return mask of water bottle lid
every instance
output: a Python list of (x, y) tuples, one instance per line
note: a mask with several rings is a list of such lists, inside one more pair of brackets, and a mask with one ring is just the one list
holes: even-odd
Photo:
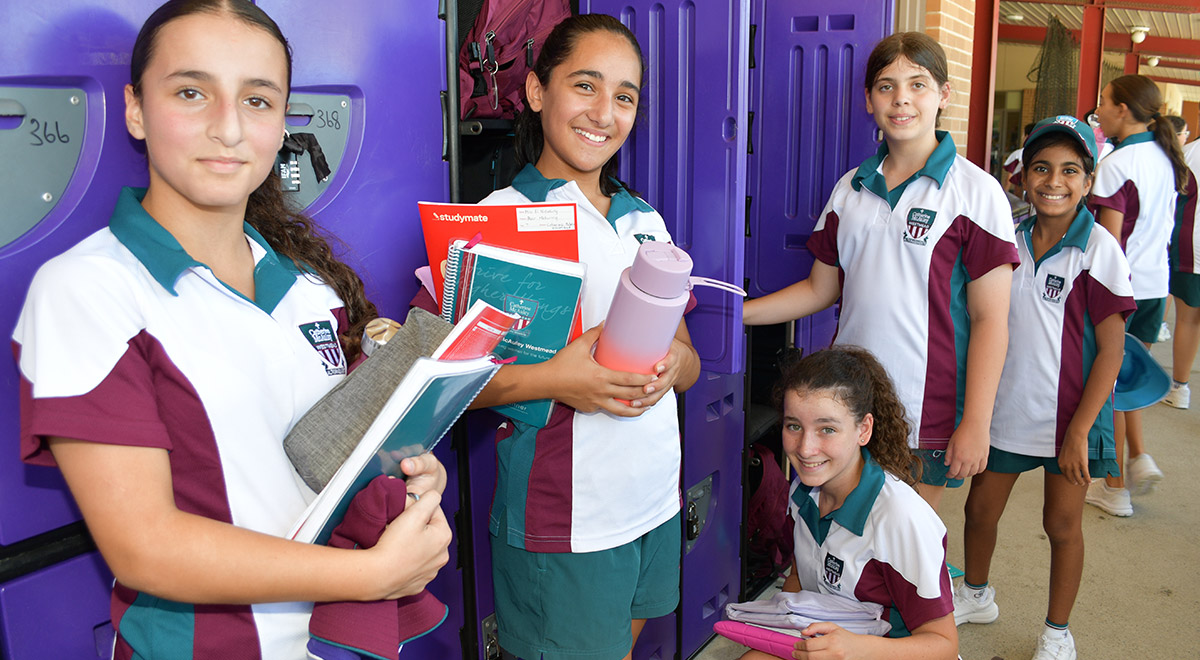
[(640, 247), (631, 267), (630, 280), (637, 288), (650, 295), (662, 298), (674, 298), (684, 293), (689, 289), (688, 280), (692, 270), (693, 263), (689, 255), (681, 249), (669, 243), (652, 241), (645, 241)]

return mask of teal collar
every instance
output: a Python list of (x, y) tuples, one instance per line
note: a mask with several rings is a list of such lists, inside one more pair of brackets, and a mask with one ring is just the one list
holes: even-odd
[(1148, 131), (1143, 131), (1131, 135), (1122, 140), (1111, 139), (1111, 141), (1114, 145), (1114, 150), (1122, 148), (1129, 145), (1153, 141), (1154, 137), (1152, 133)]
[[(545, 202), (550, 191), (567, 184), (567, 180), (559, 179), (548, 179), (532, 164), (526, 164), (513, 180), (512, 185), (517, 191), (533, 202)], [(606, 219), (612, 224), (618, 219), (634, 211), (653, 212), (653, 208), (643, 200), (629, 193), (627, 189), (614, 179), (610, 179), (619, 186), (619, 191), (612, 196), (611, 203)]]
[(821, 518), (818, 505), (811, 496), (812, 488), (799, 484), (792, 496), (792, 501), (797, 505), (800, 515), (818, 544), (824, 543), (832, 522), (837, 522), (840, 526), (861, 537), (864, 532), (866, 521), (883, 486), (885, 477), (883, 469), (874, 460), (865, 446), (860, 450), (863, 458), (863, 467), (858, 484), (846, 498), (841, 507)]
[[(173, 296), (178, 296), (175, 285), (181, 275), (191, 267), (208, 267), (191, 257), (168, 231), (146, 212), (141, 203), (147, 189), (124, 187), (120, 194), (109, 224), (110, 229), (116, 237), (147, 269), (153, 278)], [(244, 223), (244, 232), (253, 241), (256, 263), (254, 272), (256, 300), (251, 302), (270, 314), (293, 284), (298, 270), (293, 262), (285, 257), (279, 257), (262, 236), (249, 223)]]
[(864, 187), (886, 201), (894, 208), (908, 184), (916, 180), (921, 176), (925, 176), (935, 181), (940, 189), (957, 154), (953, 139), (947, 131), (935, 131), (938, 145), (929, 157), (923, 167), (894, 189), (889, 191), (883, 173), (879, 170), (889, 151), (886, 141), (879, 146), (875, 154), (863, 162), (852, 177), (851, 186), (857, 191)]
[[(1035, 262), (1035, 268), (1047, 259), (1059, 253), (1064, 247), (1074, 247), (1082, 251), (1086, 251), (1088, 241), (1095, 224), (1095, 218), (1085, 205), (1082, 205), (1061, 241), (1051, 248)], [(1032, 230), (1038, 217), (1033, 216), (1018, 224), (1016, 232), (1023, 234), (1032, 255)]]

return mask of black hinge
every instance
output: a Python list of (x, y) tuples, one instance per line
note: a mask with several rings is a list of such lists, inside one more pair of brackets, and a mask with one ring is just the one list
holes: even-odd
[(749, 64), (749, 68), (752, 69), (756, 68), (755, 49), (755, 44), (757, 25), (751, 23), (750, 28), (750, 41)]

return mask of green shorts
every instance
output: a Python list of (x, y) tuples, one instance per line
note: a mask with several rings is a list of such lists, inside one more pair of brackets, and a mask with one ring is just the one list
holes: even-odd
[[(989, 453), (987, 470), (996, 473), (1017, 474), (1036, 469), (1041, 466), (1047, 472), (1058, 475), (1062, 474), (1059, 466), (1057, 457), (1039, 457), (1019, 454), (992, 447)], [(1109, 476), (1115, 477), (1120, 475), (1118, 462), (1113, 459), (1088, 460), (1089, 476), (1094, 479)]]
[(1135, 300), (1137, 308), (1126, 320), (1126, 331), (1145, 343), (1152, 343), (1156, 342), (1165, 314), (1166, 297), (1157, 299)]
[(1200, 275), (1193, 273), (1172, 270), (1170, 277), (1170, 293), (1187, 305), (1194, 308), (1200, 307)]
[[(630, 543), (607, 550), (584, 553), (540, 553), (512, 547), (501, 537), (491, 536), (495, 605), (500, 645), (507, 652), (525, 660), (619, 660), (629, 653), (632, 645), (631, 620), (660, 617), (674, 611), (680, 598), (681, 519), (679, 514)], [(502, 519), (500, 529), (507, 527)]]
[(949, 488), (957, 488), (963, 485), (964, 479), (947, 479), (948, 466), (944, 464), (945, 449), (914, 449), (914, 453), (919, 457), (922, 463), (922, 475), (919, 483), (934, 486), (941, 486)]

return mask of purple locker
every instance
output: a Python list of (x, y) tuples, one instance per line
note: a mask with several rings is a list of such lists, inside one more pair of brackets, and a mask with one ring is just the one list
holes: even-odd
[(99, 554), (91, 552), (12, 580), (0, 586), (0, 656), (12, 660), (32, 660), (46, 658), (69, 660), (97, 660), (110, 658), (113, 633), (110, 624), (109, 594), (112, 578)]
[(713, 624), (721, 619), (725, 603), (737, 601), (741, 586), (741, 563), (738, 553), (742, 508), (742, 440), (745, 424), (743, 401), (743, 374), (725, 374), (703, 371), (698, 381), (685, 395), (685, 419), (683, 479), (685, 524), (682, 569), (679, 645), (683, 659), (689, 657), (711, 637)]
[(469, 567), (472, 584), (468, 598), (473, 600), (476, 654), (468, 655), (468, 649), (464, 649), (463, 657), (489, 660), (499, 657), (494, 620), (495, 613), (489, 525), (490, 510), (496, 483), (497, 470), (495, 444), (496, 429), (505, 418), (489, 410), (476, 410), (466, 416), (466, 448), (469, 476), (469, 522), (471, 537), (471, 563)]
[(676, 657), (677, 650), (675, 630), (677, 625), (675, 613), (655, 619), (648, 620), (635, 646), (632, 656), (632, 660), (670, 660)]
[[(648, 64), (641, 101), (644, 116), (621, 152), (621, 178), (631, 184), (663, 215), (676, 243), (689, 252), (695, 263), (694, 273), (741, 285), (743, 277), (743, 229), (746, 177), (746, 127), (749, 0), (698, 3), (690, 0), (580, 0), (581, 13), (602, 12), (619, 18), (637, 35)], [(745, 369), (740, 300), (712, 290), (697, 289), (699, 307), (688, 315), (689, 330), (705, 369), (734, 374)]]
[[(141, 22), (157, 4), (149, 0), (114, 2), (78, 0), (52, 3), (4, 3), (0, 9), (0, 87), (80, 90), (81, 94), (71, 94), (85, 110), (86, 120), (81, 134), (66, 136), (80, 147), (79, 159), (65, 189), (50, 206), (48, 214), (17, 238), (0, 245), (0, 280), (6, 284), (0, 302), (0, 326), (7, 341), (14, 327), (32, 275), (42, 263), (106, 224), (121, 185), (146, 185), (145, 162), (127, 141), (123, 115), (123, 87), (129, 78), (128, 53)], [(15, 450), (18, 434), (18, 372), (12, 359), (0, 363), (0, 435), (9, 449), (0, 455), (0, 545), (8, 545), (78, 520), (79, 515), (56, 469), (23, 466)], [(4, 129), (27, 134), (34, 119), (47, 118), (54, 108), (31, 108), (18, 126), (6, 124)], [(49, 150), (65, 148), (61, 142), (40, 147)]]
[[(753, 0), (752, 17), (755, 37), (751, 46), (754, 66), (750, 71), (750, 109), (753, 114), (749, 170), (746, 252), (746, 275), (752, 297), (771, 293), (805, 277), (814, 259), (804, 246), (836, 181), (876, 150), (874, 121), (865, 111), (863, 78), (866, 59), (877, 40), (892, 32), (892, 0), (853, 0), (832, 6), (803, 0)], [(797, 345), (812, 349), (829, 343), (832, 310), (798, 327)]]

